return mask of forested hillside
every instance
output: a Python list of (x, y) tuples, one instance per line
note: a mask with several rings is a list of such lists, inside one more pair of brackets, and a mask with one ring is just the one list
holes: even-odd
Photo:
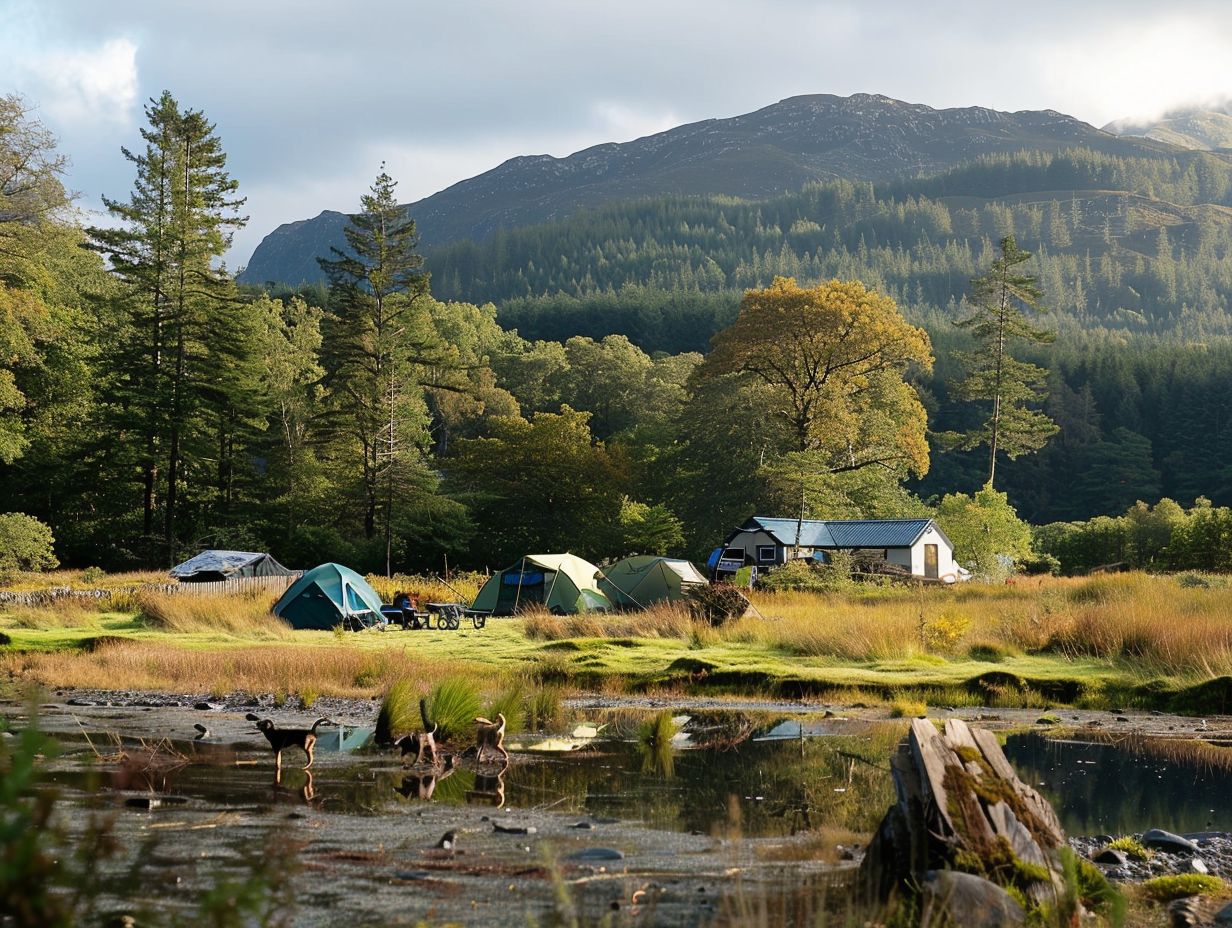
[[(934, 174), (989, 154), (1009, 154), (1020, 150), (1051, 152), (1081, 146), (1117, 156), (1151, 156), (1176, 150), (1155, 140), (1116, 136), (1056, 111), (1003, 112), (981, 107), (938, 109), (868, 93), (844, 97), (816, 94), (792, 97), (745, 115), (692, 123), (629, 142), (600, 144), (560, 159), (547, 155), (520, 156), (408, 206), (427, 249), (455, 241), (482, 241), (498, 231), (568, 217), (583, 209), (648, 197), (715, 195), (761, 200), (797, 190), (809, 182), (837, 179), (879, 181)], [(280, 226), (263, 241), (239, 276), (241, 283), (298, 285), (324, 279), (314, 262), (343, 240), (338, 212), (327, 211), (314, 218)]]
[(881, 186), (843, 181), (810, 185), (800, 192), (755, 204), (717, 198), (660, 198), (582, 213), (571, 220), (499, 233), (484, 243), (460, 243), (436, 249), (429, 258), (437, 292), (446, 297), (498, 302), (503, 320), (528, 335), (555, 338), (612, 331), (629, 335), (649, 350), (703, 350), (710, 334), (729, 319), (740, 292), (786, 275), (806, 280), (861, 278), (921, 315), (931, 308), (953, 316), (978, 268), (986, 265), (998, 239), (1010, 234), (1035, 255), (1034, 269), (1058, 325), (1202, 335), (1225, 332), (1232, 293), (1232, 162), (1210, 153), (1185, 153), (1165, 158), (1120, 158), (1082, 148), (1055, 154), (1032, 152), (988, 157), (933, 178)]

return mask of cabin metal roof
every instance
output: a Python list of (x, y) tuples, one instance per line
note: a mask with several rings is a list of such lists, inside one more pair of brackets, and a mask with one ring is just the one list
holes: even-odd
[(746, 523), (742, 530), (747, 531), (765, 530), (783, 545), (795, 545), (798, 529), (800, 546), (814, 548), (892, 548), (912, 546), (929, 527), (935, 525), (931, 519), (875, 520), (802, 520), (756, 516)]

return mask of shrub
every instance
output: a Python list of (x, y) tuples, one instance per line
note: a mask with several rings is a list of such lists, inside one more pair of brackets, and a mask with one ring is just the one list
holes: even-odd
[(854, 586), (851, 555), (845, 552), (831, 552), (828, 563), (812, 565), (803, 560), (795, 560), (774, 569), (759, 578), (758, 587), (770, 592), (795, 591), (836, 592), (848, 589)]
[(54, 554), (54, 538), (50, 527), (25, 513), (0, 513), (0, 582), (10, 582), (19, 571), (40, 571), (53, 569), (60, 564)]
[(946, 611), (922, 626), (922, 644), (926, 649), (951, 654), (966, 634), (971, 624), (970, 618), (962, 613)]
[(102, 580), (105, 576), (105, 571), (101, 568), (94, 566), (83, 569), (81, 577), (81, 581), (86, 584), (95, 584)]

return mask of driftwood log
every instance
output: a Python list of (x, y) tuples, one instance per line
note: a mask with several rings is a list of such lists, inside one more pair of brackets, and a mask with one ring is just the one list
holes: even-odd
[[(868, 898), (880, 901), (925, 890), (924, 908), (929, 907), (928, 886), (970, 889), (971, 877), (989, 883), (987, 898), (1003, 897), (1007, 908), (1021, 911), (1018, 902), (1050, 906), (1064, 888), (1059, 850), (1066, 843), (1063, 830), (1050, 803), (1018, 778), (992, 732), (970, 728), (960, 720), (948, 720), (941, 732), (928, 720), (916, 719), (890, 762), (898, 799), (885, 816), (868, 849), (859, 874)], [(990, 924), (1014, 924), (1019, 916), (1011, 915)]]

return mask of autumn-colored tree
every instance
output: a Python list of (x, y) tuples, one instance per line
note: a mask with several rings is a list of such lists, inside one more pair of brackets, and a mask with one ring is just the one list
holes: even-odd
[(891, 298), (871, 291), (858, 281), (831, 281), (812, 288), (800, 288), (793, 279), (777, 278), (769, 288), (747, 292), (734, 323), (713, 338), (713, 350), (698, 370), (703, 379), (732, 375), (759, 381), (769, 387), (769, 402), (763, 414), (781, 419), (789, 427), (794, 452), (809, 452), (811, 466), (828, 473), (844, 473), (874, 466), (923, 475), (929, 464), (925, 411), (914, 388), (904, 379), (909, 369), (932, 370), (930, 341), (925, 331), (907, 323)]

